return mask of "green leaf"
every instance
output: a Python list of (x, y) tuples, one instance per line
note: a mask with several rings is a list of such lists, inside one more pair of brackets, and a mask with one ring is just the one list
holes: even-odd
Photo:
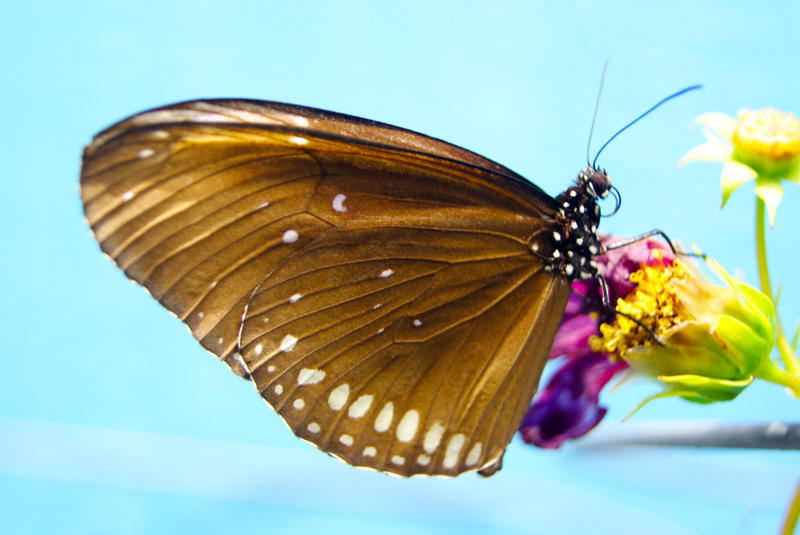
[(738, 162), (730, 161), (723, 166), (721, 177), (722, 201), (721, 206), (723, 207), (734, 190), (744, 183), (757, 177), (756, 172), (749, 167)]

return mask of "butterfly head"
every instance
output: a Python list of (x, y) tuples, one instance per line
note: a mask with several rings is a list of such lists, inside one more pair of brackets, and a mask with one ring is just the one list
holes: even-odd
[(611, 181), (607, 173), (604, 169), (598, 169), (591, 167), (585, 167), (579, 174), (576, 180), (577, 186), (584, 190), (593, 198), (606, 198), (612, 189)]

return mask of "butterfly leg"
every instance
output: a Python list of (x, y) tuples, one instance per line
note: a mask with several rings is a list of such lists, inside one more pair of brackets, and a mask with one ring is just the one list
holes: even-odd
[(655, 229), (637, 236), (614, 242), (603, 247), (600, 252), (600, 255), (610, 250), (622, 248), (639, 242), (655, 236), (659, 236), (667, 243), (671, 250), (675, 255), (705, 258), (707, 256), (703, 253), (691, 253), (677, 250), (672, 242), (665, 232), (659, 229)]

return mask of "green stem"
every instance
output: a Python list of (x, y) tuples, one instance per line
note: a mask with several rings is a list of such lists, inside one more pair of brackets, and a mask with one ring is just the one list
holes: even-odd
[(758, 369), (757, 374), (758, 378), (762, 379), (769, 382), (783, 386), (792, 391), (795, 397), (800, 398), (800, 377), (785, 371), (777, 367), (774, 361), (770, 359), (765, 359)]
[[(765, 203), (760, 197), (756, 196), (755, 239), (757, 265), (761, 292), (767, 295), (774, 301), (774, 295), (771, 289), (767, 261), (765, 235)], [(787, 371), (792, 374), (800, 375), (800, 362), (794, 352), (786, 336), (779, 319), (776, 313), (777, 335), (776, 344), (782, 361)]]
[(800, 515), (800, 484), (799, 482), (788, 505), (780, 535), (793, 535), (798, 518)]

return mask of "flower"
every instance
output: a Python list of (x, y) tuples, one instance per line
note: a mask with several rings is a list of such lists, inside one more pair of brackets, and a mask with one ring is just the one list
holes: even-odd
[[(550, 359), (563, 357), (560, 367), (537, 396), (520, 425), (520, 430), (523, 440), (538, 447), (557, 448), (566, 440), (584, 435), (597, 425), (607, 412), (599, 404), (599, 395), (605, 385), (629, 367), (622, 359), (612, 359), (606, 353), (594, 351), (589, 342), (591, 337), (598, 334), (600, 323), (613, 320), (614, 313), (602, 308), (600, 288), (596, 280), (577, 280), (572, 283), (572, 292), (551, 349)], [(656, 260), (652, 251), (658, 251), (662, 259), (672, 259), (672, 252), (661, 241), (646, 239), (623, 248), (613, 249), (595, 258), (598, 270), (607, 283), (611, 303), (626, 295), (636, 286), (628, 279), (631, 273)], [(608, 236), (602, 242), (607, 245), (619, 240)]]
[(697, 160), (716, 161), (724, 163), (721, 175), (722, 203), (723, 207), (732, 192), (745, 182), (755, 179), (755, 193), (767, 206), (771, 226), (774, 226), (775, 211), (783, 195), (781, 179), (800, 183), (800, 122), (794, 114), (766, 108), (758, 111), (741, 109), (736, 119), (721, 113), (706, 113), (695, 119), (694, 123), (702, 126), (706, 142), (690, 150), (680, 161), (678, 165)]
[(617, 302), (618, 313), (612, 323), (600, 325), (601, 336), (589, 340), (593, 350), (622, 358), (636, 370), (659, 380), (665, 387), (665, 392), (644, 400), (669, 395), (680, 396), (690, 401), (706, 403), (733, 399), (756, 378), (761, 367), (768, 359), (775, 338), (775, 312), (770, 298), (749, 286), (733, 279), (714, 261), (707, 261), (710, 268), (727, 286), (712, 285), (692, 267), (679, 260), (646, 266), (630, 275), (631, 281), (637, 284), (636, 289)]

